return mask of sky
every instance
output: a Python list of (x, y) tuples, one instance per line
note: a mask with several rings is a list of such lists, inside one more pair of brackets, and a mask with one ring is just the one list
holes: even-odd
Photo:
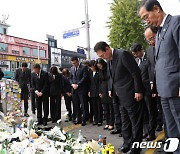
[[(85, 18), (84, 0), (0, 0), (0, 21), (2, 14), (9, 15), (9, 19), (5, 22), (11, 25), (9, 29), (9, 35), (15, 36), (32, 40), (42, 42), (46, 42), (46, 34), (53, 35), (58, 41), (58, 46), (65, 49), (75, 51), (78, 46), (86, 47), (86, 37), (85, 28), (82, 28), (81, 20), (82, 22)], [(108, 42), (108, 38), (109, 30), (106, 23), (108, 21), (111, 14), (110, 9), (110, 4), (114, 0), (88, 0), (89, 8), (90, 31), (90, 42), (92, 49), (96, 42), (104, 40)], [(174, 15), (180, 15), (180, 0), (159, 0), (165, 12)], [(71, 38), (63, 39), (63, 32), (80, 27), (80, 35), (76, 37)]]

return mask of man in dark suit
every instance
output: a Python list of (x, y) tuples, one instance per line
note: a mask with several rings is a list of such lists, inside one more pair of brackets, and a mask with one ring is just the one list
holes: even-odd
[[(49, 90), (48, 88), (49, 86), (48, 73), (42, 70), (41, 69), (39, 64), (35, 64), (33, 67), (33, 70), (36, 75), (32, 77), (32, 86), (35, 91), (36, 96), (37, 112), (38, 125), (43, 124), (45, 127), (47, 124), (48, 117), (49, 111), (49, 103), (48, 96)], [(42, 105), (43, 103), (44, 118), (42, 118)]]
[(88, 106), (87, 105), (88, 109), (87, 107), (87, 114), (86, 112), (87, 116), (86, 118), (87, 120), (88, 122), (88, 119), (91, 124), (93, 121), (93, 106), (91, 100), (91, 99), (88, 95), (88, 89), (89, 87), (88, 86), (90, 81), (90, 77), (91, 71), (89, 68), (90, 62), (88, 60), (84, 60), (83, 62), (82, 60), (82, 65), (86, 66), (87, 68), (87, 78), (85, 86), (86, 84), (86, 91), (87, 89), (85, 96), (86, 94), (86, 98), (85, 98), (87, 102)]
[[(146, 39), (146, 40), (150, 46), (149, 47), (147, 50), (147, 58), (149, 66), (149, 76), (151, 87), (151, 89), (153, 93), (153, 102), (157, 104), (158, 109), (157, 126), (156, 131), (162, 131), (163, 121), (164, 123), (163, 118), (162, 107), (160, 99), (160, 97), (157, 92), (155, 80), (155, 38), (159, 28), (151, 26), (147, 26), (145, 29), (144, 35)], [(165, 128), (165, 132), (166, 132), (166, 126)], [(164, 134), (168, 135), (167, 134), (167, 133)]]
[[(35, 101), (36, 97), (35, 90), (33, 89), (32, 84), (31, 82), (30, 94), (31, 100), (31, 109), (33, 114), (35, 114), (35, 112), (37, 108), (36, 99)], [(35, 78), (33, 77), (36, 76), (36, 73), (34, 72), (31, 73), (31, 78)], [(32, 81), (32, 80), (31, 79), (31, 81)]]
[[(78, 124), (82, 122), (82, 126), (84, 126), (86, 125), (87, 115), (87, 111), (88, 105), (86, 99), (86, 91), (87, 91), (85, 83), (86, 83), (87, 77), (88, 76), (87, 67), (86, 67), (79, 63), (79, 61), (77, 57), (72, 57), (71, 60), (72, 66), (70, 71), (71, 73), (70, 78), (70, 82), (73, 89), (73, 93), (72, 91), (73, 97), (72, 95), (73, 103), (73, 117), (74, 121), (76, 117), (75, 125), (76, 124)], [(81, 116), (82, 113), (82, 118)]]
[[(154, 101), (153, 103), (152, 94), (150, 83), (149, 74), (149, 65), (147, 57), (147, 53), (145, 53), (143, 47), (142, 49), (142, 45), (138, 43), (134, 43), (131, 48), (132, 53), (136, 59), (135, 59), (141, 71), (141, 74), (143, 83), (145, 90), (144, 100), (146, 104), (144, 109), (148, 111), (146, 112), (144, 112), (144, 128), (145, 134), (144, 139), (145, 137), (147, 141), (155, 140), (153, 139), (157, 138), (155, 136), (155, 132), (157, 124), (157, 123), (156, 119), (158, 111), (157, 109), (157, 105)], [(150, 135), (148, 136), (150, 137), (146, 138), (148, 134)]]
[(143, 104), (141, 101), (143, 98), (143, 88), (140, 69), (139, 68), (137, 64), (132, 55), (128, 52), (122, 49), (119, 50), (115, 49), (111, 49), (107, 43), (105, 42), (99, 42), (95, 45), (94, 49), (97, 55), (100, 57), (109, 61), (110, 72), (112, 80), (113, 86), (113, 90), (116, 94), (118, 97), (120, 104), (121, 115), (122, 121), (122, 134), (124, 139), (124, 143), (122, 147), (118, 149), (125, 153), (127, 152), (131, 154), (139, 154), (141, 149), (137, 148), (133, 148), (131, 147), (133, 142), (141, 142), (142, 140), (143, 128)]
[[(165, 14), (161, 6), (157, 0), (147, 0), (142, 2), (139, 12), (140, 17), (145, 20), (147, 24), (160, 28), (156, 37), (156, 44), (155, 42), (156, 54), (155, 56), (156, 60), (156, 64), (155, 68), (156, 74), (156, 80), (157, 90), (161, 98), (162, 107), (164, 112), (166, 123), (167, 125), (168, 137), (180, 138), (180, 105), (179, 107), (180, 99), (180, 16), (173, 16)], [(174, 153), (180, 154), (180, 145)]]
[(31, 70), (26, 67), (28, 66), (27, 63), (22, 63), (22, 67), (16, 70), (15, 75), (15, 80), (18, 82), (21, 89), (21, 99), (24, 100), (24, 116), (29, 117), (28, 112), (27, 114), (28, 110), (28, 103), (29, 95), (29, 91), (31, 80)]
[[(113, 87), (112, 80), (110, 72), (111, 72), (110, 67), (112, 66), (109, 66), (108, 69), (109, 80), (108, 83), (108, 89), (109, 97), (113, 99), (113, 107), (114, 111), (115, 123), (115, 130), (113, 130), (109, 133), (114, 134), (119, 134), (119, 137), (122, 137), (122, 132), (121, 134), (122, 128), (121, 116), (120, 107), (120, 103), (118, 97), (114, 91), (113, 92)], [(109, 65), (111, 64), (109, 63), (108, 63)]]

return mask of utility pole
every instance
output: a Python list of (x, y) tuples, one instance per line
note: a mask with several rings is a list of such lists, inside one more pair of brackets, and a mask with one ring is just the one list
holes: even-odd
[(85, 22), (86, 34), (86, 38), (87, 44), (86, 42), (87, 48), (86, 46), (87, 50), (87, 59), (90, 60), (90, 41), (89, 26), (89, 22), (88, 7), (88, 0), (84, 0), (85, 8)]

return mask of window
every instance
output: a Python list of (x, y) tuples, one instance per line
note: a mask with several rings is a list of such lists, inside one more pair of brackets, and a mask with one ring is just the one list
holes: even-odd
[(24, 47), (23, 48), (23, 55), (31, 56), (30, 55), (30, 48)]
[(40, 50), (40, 57), (45, 58), (46, 56), (46, 51), (44, 50)]
[(8, 52), (8, 44), (2, 43), (0, 43), (0, 52)]
[(19, 46), (12, 45), (12, 54), (17, 54), (18, 56), (20, 52), (18, 51), (20, 51)]
[(16, 54), (19, 55), (19, 51), (13, 50), (12, 49), (12, 54)]
[(32, 56), (38, 57), (38, 49), (33, 49), (32, 54)]
[(6, 36), (7, 32), (6, 28), (3, 28), (3, 31)]

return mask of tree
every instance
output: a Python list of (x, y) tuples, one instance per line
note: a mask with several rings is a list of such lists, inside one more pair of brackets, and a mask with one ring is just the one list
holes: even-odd
[(145, 49), (147, 46), (147, 44), (144, 38), (144, 25), (142, 21), (138, 15), (137, 16), (137, 12), (139, 5), (139, 0), (113, 0), (113, 4), (112, 2), (111, 5), (110, 9), (112, 14), (110, 18), (109, 17), (109, 22), (107, 22), (108, 26), (110, 29), (110, 33), (108, 37), (109, 38), (111, 47), (116, 48), (123, 48), (127, 50), (129, 50), (132, 44), (135, 43), (141, 43)]

